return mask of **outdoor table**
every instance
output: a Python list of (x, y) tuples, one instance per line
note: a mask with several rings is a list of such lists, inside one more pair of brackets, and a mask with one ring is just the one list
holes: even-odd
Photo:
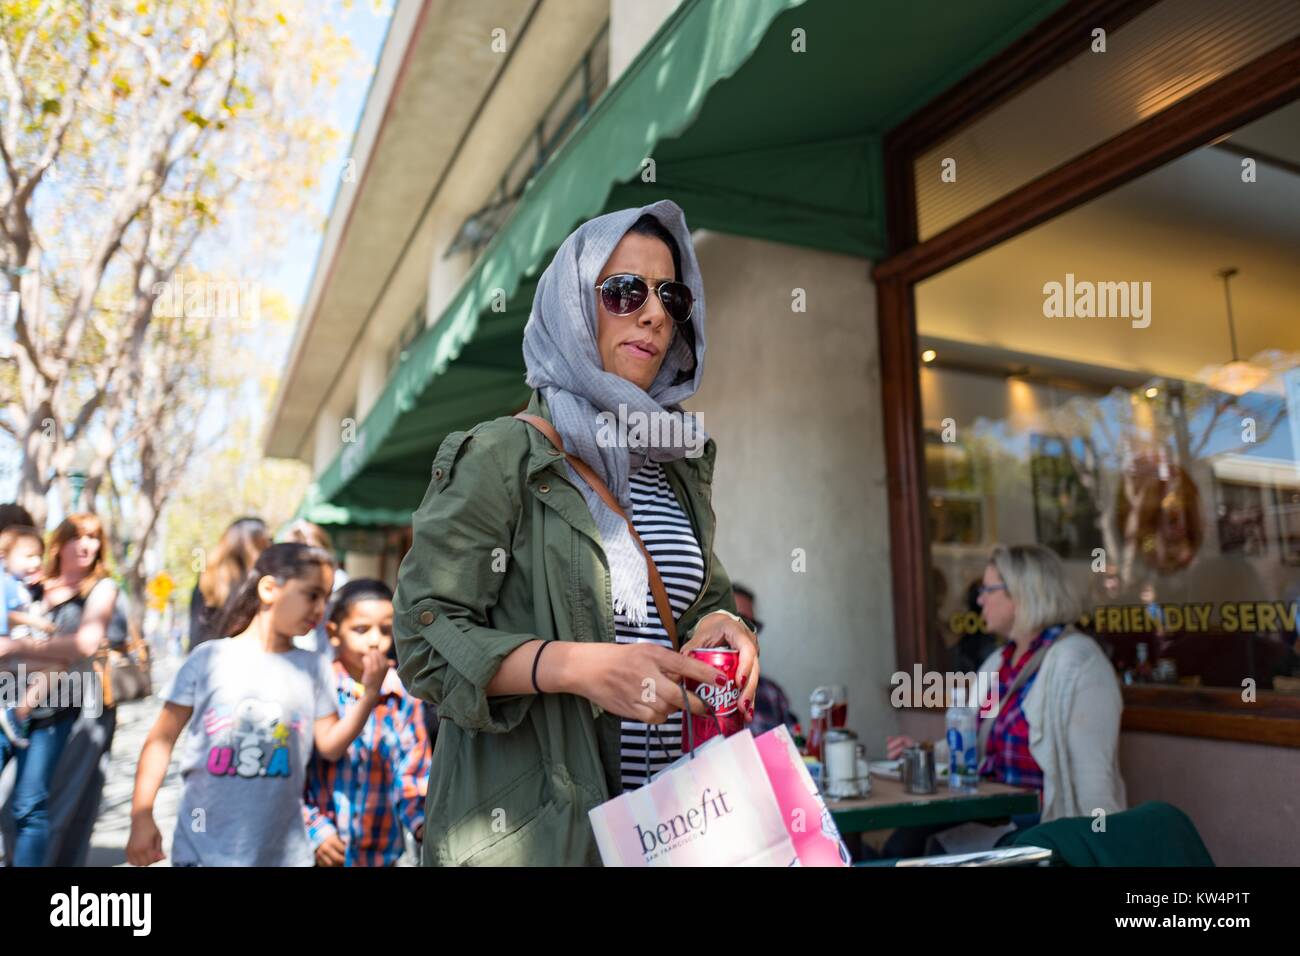
[(935, 794), (914, 794), (905, 792), (901, 781), (871, 776), (872, 793), (866, 798), (838, 800), (827, 799), (826, 803), (842, 835), (907, 826), (918, 826), (998, 819), (1039, 812), (1039, 791), (981, 780), (975, 793), (950, 792), (942, 780)]

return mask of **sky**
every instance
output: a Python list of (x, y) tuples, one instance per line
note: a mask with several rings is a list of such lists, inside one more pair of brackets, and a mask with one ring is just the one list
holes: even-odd
[[(324, 232), (303, 227), (292, 235), (277, 273), (267, 283), (283, 292), (290, 303), (300, 310), (307, 293)], [(340, 0), (330, 0), (342, 31), (351, 37), (361, 59), (372, 66), (377, 63), (391, 18), (387, 13), (376, 15), (369, 3), (353, 3), (350, 10), (345, 10)], [(366, 84), (343, 85), (333, 120), (334, 125), (344, 132), (342, 154), (332, 168), (342, 171), (342, 157), (350, 154), (351, 147), (370, 86)], [(329, 213), (342, 180), (340, 175), (323, 180), (317, 203), (323, 217)]]
[[(342, 132), (339, 155), (327, 168), (342, 171), (343, 158), (349, 154), (370, 87), (370, 79), (381, 52), (391, 18), (392, 0), (382, 10), (369, 0), (328, 0), (327, 15), (335, 20), (338, 29), (350, 37), (360, 62), (368, 68), (366, 83), (341, 83), (330, 114), (326, 119)], [(274, 262), (262, 280), (263, 285), (282, 294), (299, 320), (317, 261), (325, 230), (318, 225), (324, 222), (332, 209), (341, 181), (341, 175), (323, 177), (315, 201), (319, 222), (300, 221), (291, 229), (278, 261)], [(0, 435), (0, 501), (12, 501), (16, 496), (21, 458), (17, 444)], [(231, 408), (213, 408), (213, 414), (204, 416), (199, 425), (202, 441), (223, 427), (223, 416), (232, 414)], [(292, 337), (292, 329), (287, 329), (284, 334), (265, 345), (277, 354), (275, 364), (282, 369)], [(51, 494), (48, 524), (52, 526), (62, 518), (57, 497)]]

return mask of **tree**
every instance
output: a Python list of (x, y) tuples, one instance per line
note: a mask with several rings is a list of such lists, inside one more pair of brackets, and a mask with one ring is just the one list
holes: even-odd
[[(237, 483), (266, 469), (249, 461), (260, 457), (247, 401), (264, 401), (268, 323), (288, 324), (288, 310), (279, 302), (265, 317), (258, 269), (281, 239), (285, 221), (311, 213), (323, 167), (339, 131), (317, 118), (328, 113), (326, 96), (355, 64), (348, 42), (336, 33), (310, 0), (258, 0), (258, 2), (0, 2), (0, 272), (19, 296), (13, 330), (15, 349), (0, 363), (0, 425), (22, 445), (20, 500), (44, 522), (47, 494), (55, 487), (66, 510), (105, 505), (113, 560), (133, 598), (137, 626), (144, 610), (150, 550), (162, 527), (176, 527), (184, 539), (204, 540), (226, 516), (209, 515), (188, 539), (186, 515), (167, 514), (170, 505), (195, 506), (187, 492), (194, 463), (216, 449), (227, 459), (224, 479), (237, 482), (214, 495), (234, 511), (248, 506), (232, 500), (247, 491)], [(274, 469), (286, 494), (300, 493), (306, 479), (291, 468)], [(88, 459), (83, 490), (74, 497), (68, 480), (74, 458)], [(215, 406), (230, 419), (200, 435)], [(173, 574), (185, 575), (192, 562), (167, 561)], [(212, 500), (217, 481), (200, 481)]]
[[(42, 522), (49, 490), (57, 486), (67, 508), (74, 506), (66, 480), (75, 451), (98, 431), (86, 484), (90, 502), (106, 479), (120, 423), (134, 420), (133, 441), (142, 441), (131, 410), (139, 395), (165, 383), (143, 384), (153, 368), (144, 358), (151, 339), (157, 297), (166, 294), (181, 264), (192, 260), (228, 219), (247, 227), (241, 236), (274, 242), (277, 216), (306, 210), (337, 131), (316, 119), (323, 95), (336, 83), (352, 51), (309, 0), (129, 2), (125, 0), (0, 0), (0, 269), (18, 295), (14, 355), (0, 363), (0, 424), (22, 447), (22, 470), (18, 499)], [(258, 256), (250, 243), (243, 267)]]

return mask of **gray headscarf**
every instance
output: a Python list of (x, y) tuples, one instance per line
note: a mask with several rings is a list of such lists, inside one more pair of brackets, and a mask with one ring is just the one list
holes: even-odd
[[(614, 212), (587, 221), (565, 239), (539, 281), (523, 341), (527, 385), (541, 390), (567, 451), (585, 461), (605, 482), (630, 518), (632, 511), (629, 480), (648, 459), (661, 462), (684, 457), (690, 448), (701, 449), (706, 438), (691, 414), (679, 408), (698, 388), (703, 375), (705, 299), (701, 276), (683, 211), (673, 201), (663, 200), (646, 206)], [(693, 291), (694, 371), (688, 382), (672, 385), (680, 370), (691, 368), (691, 349), (678, 329), (649, 392), (604, 368), (597, 346), (596, 281), (613, 251), (632, 225), (645, 213), (651, 214), (674, 236), (680, 249), (682, 280)], [(648, 569), (625, 524), (569, 466), (569, 478), (582, 493), (599, 532), (610, 567), (614, 611), (638, 626), (647, 623)], [(634, 449), (609, 442), (608, 414), (619, 415), (620, 405), (647, 421), (671, 422), (672, 427), (660, 427), (650, 433), (659, 443)]]

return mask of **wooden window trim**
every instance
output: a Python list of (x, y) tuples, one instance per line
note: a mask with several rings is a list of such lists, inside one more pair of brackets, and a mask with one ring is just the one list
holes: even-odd
[[(1111, 30), (1153, 4), (1088, 0), (1063, 7), (992, 61), (931, 102), (886, 136), (884, 145), (890, 256), (873, 269), (877, 295), (883, 426), (887, 469), (895, 634), (898, 668), (906, 671), (930, 658), (926, 645), (936, 630), (930, 620), (930, 566), (914, 290), (916, 283), (1115, 188), (1300, 97), (1300, 37), (1290, 41), (1065, 164), (1050, 171), (923, 242), (917, 243), (913, 161), (923, 150), (1036, 81), (1086, 45), (1084, 39), (1097, 25)], [(1266, 691), (1253, 703), (1241, 702), (1241, 692), (1233, 689), (1125, 687), (1124, 729), (1300, 747), (1300, 700)]]
[(1244, 701), (1242, 691), (1229, 688), (1198, 688), (1130, 686), (1123, 689), (1124, 705), (1122, 729), (1132, 731), (1141, 731), (1300, 748), (1300, 697), (1261, 691), (1256, 701)]

